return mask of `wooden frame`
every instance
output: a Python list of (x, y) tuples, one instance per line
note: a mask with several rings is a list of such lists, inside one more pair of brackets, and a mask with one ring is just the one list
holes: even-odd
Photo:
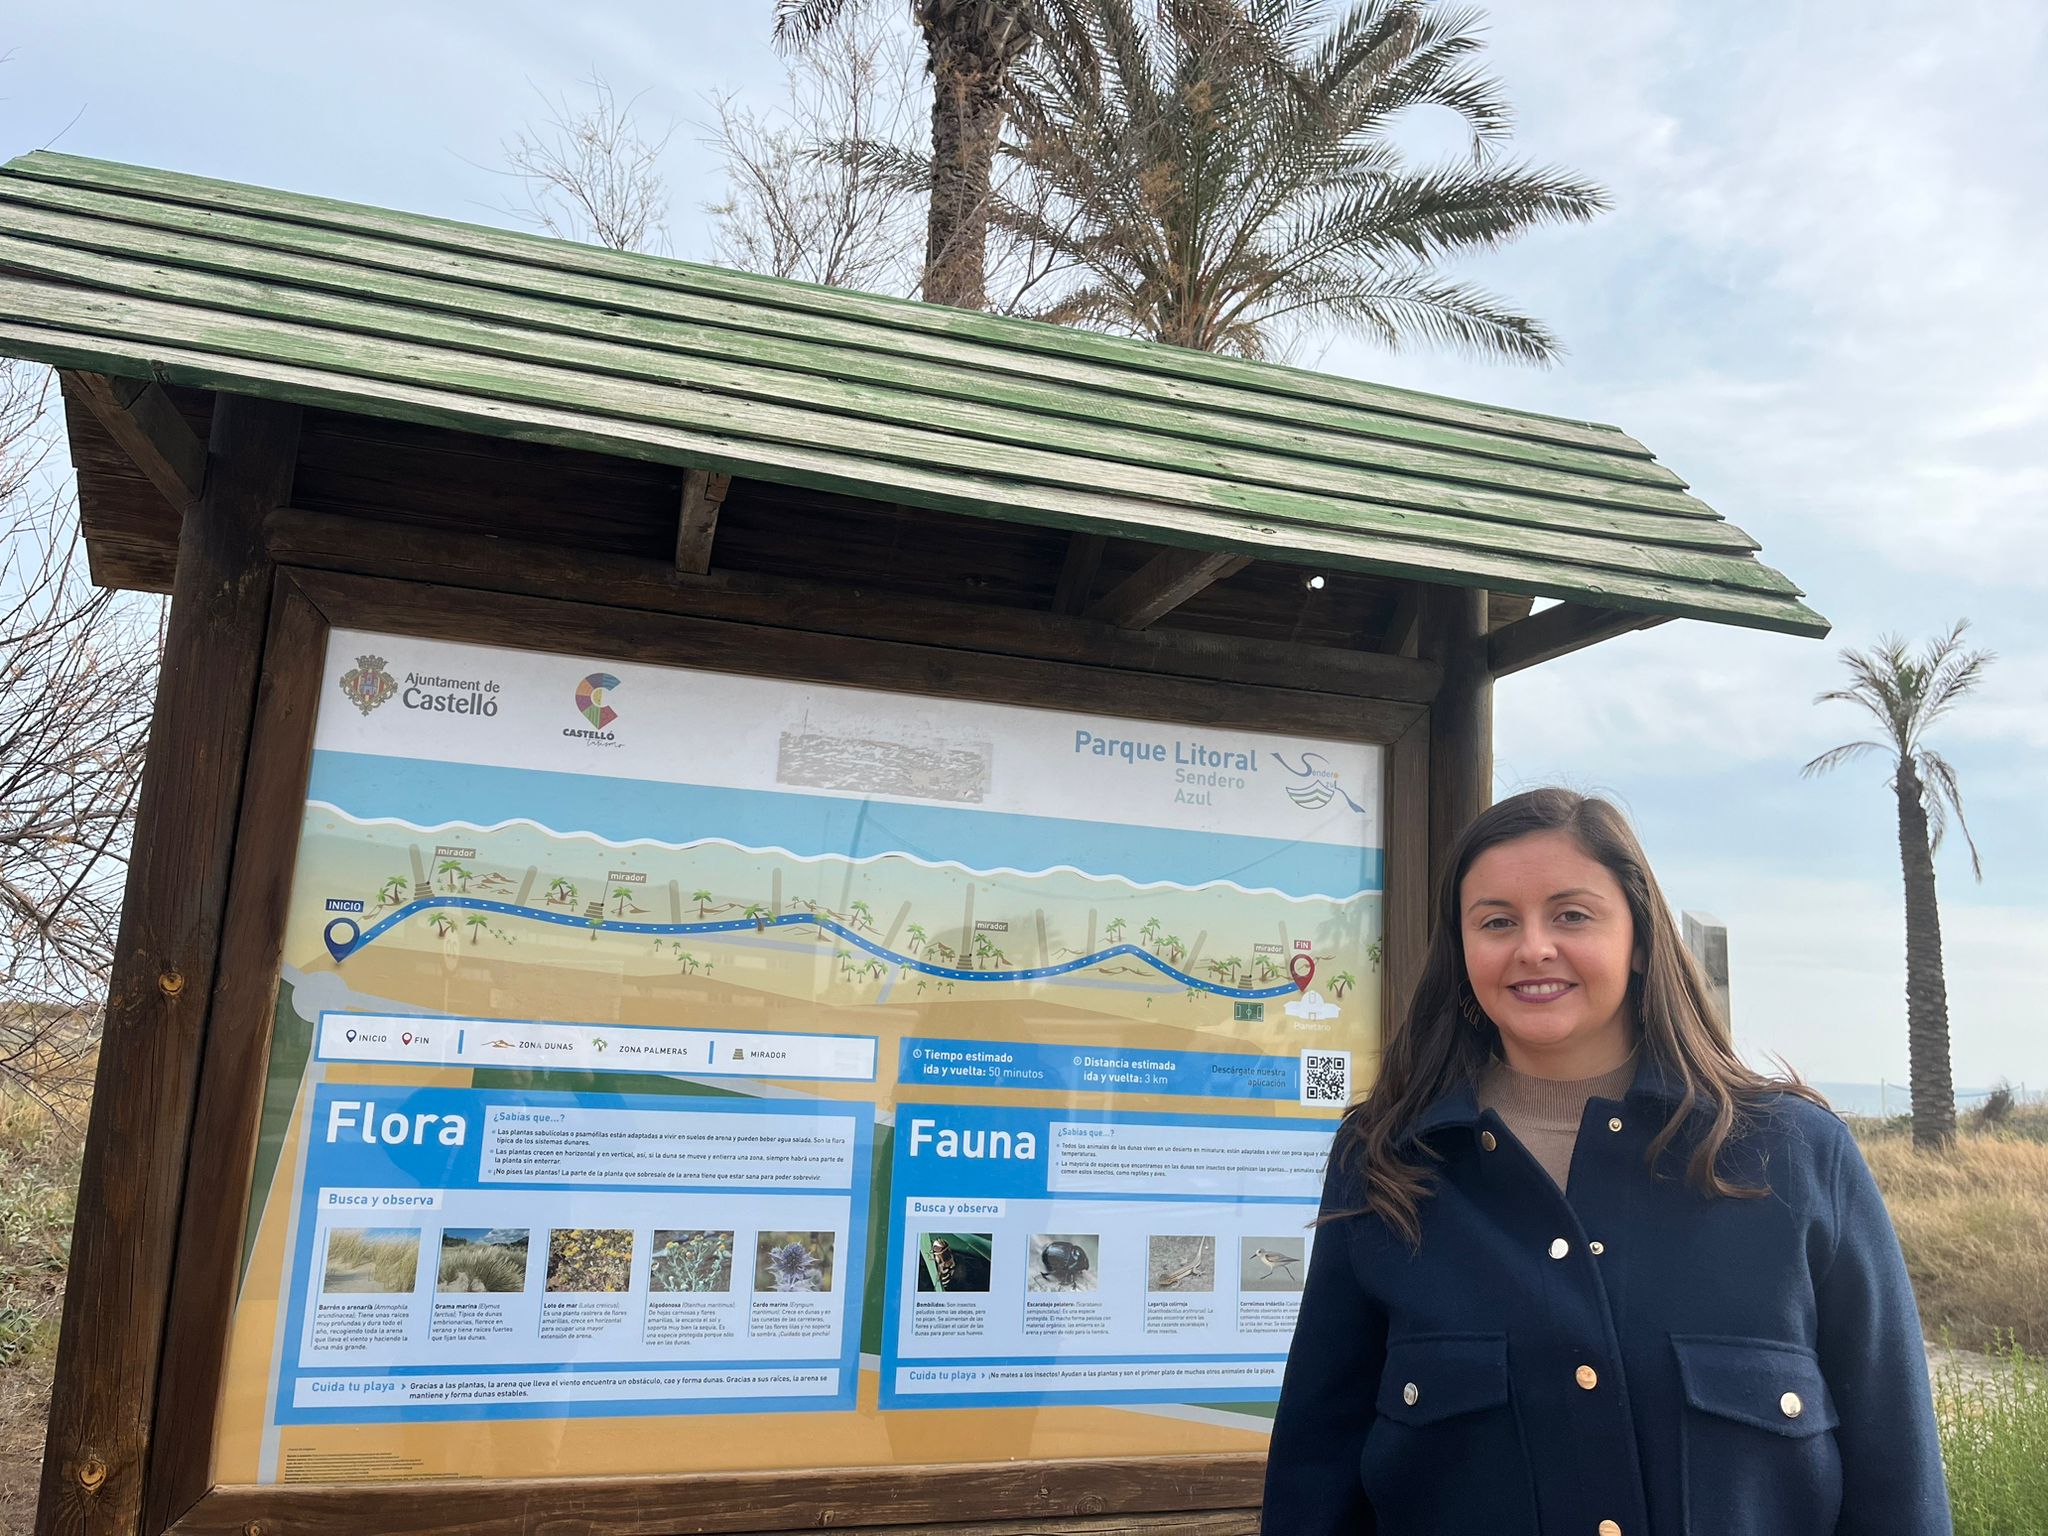
[[(1008, 703), (1109, 708), (1161, 719), (1329, 734), (1386, 746), (1387, 996), (1405, 995), (1422, 942), (1431, 710), (1422, 703), (1239, 680), (1258, 648), (1215, 651), (1216, 677), (1193, 676), (1202, 648), (1107, 649), (1138, 666), (1082, 666), (1071, 660), (760, 624), (757, 596), (675, 578), (620, 583), (618, 571), (549, 572), (545, 586), (611, 603), (510, 592), (523, 553), (468, 545), (463, 587), (288, 564), (316, 540), (303, 514), (272, 514), (265, 548), (242, 551), (270, 595), (252, 706), (234, 819), (236, 845), (217, 942), (201, 973), (212, 977), (203, 1031), (190, 1041), (197, 1069), (192, 1123), (204, 1127), (213, 1165), (241, 1172), (254, 1165), (261, 1078), (268, 1058), (292, 859), (308, 776), (328, 630), (339, 625), (526, 648), (584, 650), (600, 618), (607, 652), (630, 659), (834, 683), (932, 690)], [(42, 1509), (42, 1528), (266, 1536), (273, 1531), (514, 1533), (530, 1530), (705, 1533), (863, 1526), (900, 1532), (942, 1521), (957, 1533), (1162, 1529), (1226, 1536), (1256, 1530), (1264, 1457), (1238, 1454), (784, 1472), (349, 1485), (210, 1486), (213, 1441), (248, 1193), (244, 1184), (225, 1198), (184, 1198), (161, 1207), (177, 1213), (168, 1305), (102, 1319), (92, 1335), (67, 1337), (65, 1376), (88, 1398), (99, 1362), (163, 1336), (152, 1423), (141, 1426), (132, 1492), (116, 1506), (78, 1479)], [(165, 1120), (128, 1150), (148, 1167), (172, 1158), (182, 1196), (193, 1192), (186, 1125)], [(1425, 693), (1436, 677), (1427, 664), (1370, 658), (1396, 692)], [(86, 1172), (82, 1211), (118, 1194), (104, 1158)], [(355, 563), (399, 564), (388, 543), (356, 533)], [(59, 1476), (79, 1463), (53, 1419), (50, 1465)], [(450, 575), (431, 547), (409, 547), (412, 574)], [(1108, 627), (1053, 619), (1082, 631), (1036, 648), (1095, 638)], [(152, 920), (147, 898), (128, 912), (130, 928)], [(984, 1524), (950, 1521), (969, 1510)]]

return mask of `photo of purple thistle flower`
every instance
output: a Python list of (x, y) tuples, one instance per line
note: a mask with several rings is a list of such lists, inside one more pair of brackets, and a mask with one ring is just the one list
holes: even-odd
[(832, 1289), (832, 1264), (835, 1235), (831, 1233), (761, 1233), (757, 1253), (757, 1290), (784, 1292), (826, 1292)]
[(790, 1243), (772, 1250), (770, 1257), (775, 1274), (777, 1288), (783, 1290), (805, 1290), (814, 1288), (815, 1257), (799, 1243)]

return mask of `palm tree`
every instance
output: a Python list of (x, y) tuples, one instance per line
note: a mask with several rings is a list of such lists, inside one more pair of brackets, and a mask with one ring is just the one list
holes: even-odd
[(1909, 656), (1904, 639), (1887, 634), (1868, 652), (1844, 648), (1839, 657), (1854, 679), (1848, 687), (1820, 693), (1814, 702), (1849, 702), (1861, 706), (1881, 723), (1882, 736), (1838, 745), (1803, 765), (1802, 776), (1812, 776), (1873, 752), (1890, 761), (1904, 880), (1910, 1087), (1915, 1148), (1944, 1148), (1956, 1138), (1956, 1122), (1946, 992), (1933, 856), (1940, 846), (1951, 810), (1969, 848), (1973, 871), (1981, 883), (1981, 861), (1964, 820), (1955, 769), (1924, 742), (1928, 729), (1976, 685), (1995, 655), (1960, 646), (1969, 621), (1960, 620), (1945, 638), (1928, 641), (1917, 658)]
[(691, 891), (689, 899), (699, 905), (699, 915), (700, 921), (706, 917), (709, 903), (713, 900), (713, 892), (707, 889), (699, 889)]
[(1355, 975), (1347, 970), (1339, 972), (1332, 980), (1332, 990), (1335, 996), (1340, 999), (1344, 996), (1346, 992), (1357, 985), (1357, 979)]
[(632, 894), (629, 888), (622, 886), (614, 887), (611, 896), (618, 903), (616, 915), (623, 916), (628, 902)]
[[(991, 173), (1005, 118), (1010, 70), (1031, 40), (1039, 7), (1031, 0), (912, 0), (910, 12), (924, 36), (933, 91), (927, 248), (922, 296), (929, 302), (979, 309), (986, 307), (986, 249), (991, 203)], [(869, 0), (777, 0), (775, 30), (777, 40), (804, 40), (831, 26), (841, 15)]]
[(394, 876), (387, 879), (379, 890), (380, 901), (384, 904), (396, 904), (403, 895), (406, 888), (406, 883), (401, 876)]
[[(1353, 0), (1332, 21), (1329, 0), (1044, 0), (1050, 16), (1037, 45), (1015, 69), (1005, 155), (1018, 161), (1032, 195), (992, 198), (992, 223), (1081, 274), (1039, 317), (1251, 358), (1271, 353), (1291, 330), (1310, 321), (1360, 330), (1391, 347), (1416, 338), (1541, 362), (1555, 358), (1559, 344), (1541, 324), (1439, 269), (1448, 257), (1498, 246), (1539, 225), (1586, 220), (1609, 205), (1606, 192), (1590, 181), (1497, 156), (1512, 116), (1500, 83), (1477, 66), (1481, 14), (1415, 0)], [(1402, 113), (1433, 106), (1462, 118), (1471, 154), (1463, 164), (1411, 164), (1391, 135)]]
[(907, 929), (908, 949), (910, 954), (915, 956), (920, 948), (928, 938), (928, 933), (922, 925), (915, 923), (910, 923)]
[(1177, 964), (1186, 951), (1183, 941), (1176, 935), (1166, 935), (1159, 940), (1158, 948), (1171, 963)]
[(436, 868), (435, 875), (447, 875), (447, 889), (452, 892), (456, 889), (455, 879), (457, 875), (463, 873), (463, 865), (458, 861), (450, 859), (439, 863)]
[(489, 919), (484, 913), (476, 913), (469, 916), (465, 921), (472, 931), (472, 946), (477, 943), (484, 928), (488, 926)]
[(864, 928), (870, 929), (874, 927), (872, 911), (868, 903), (862, 900), (855, 900), (850, 903), (850, 925), (857, 930)]
[(1161, 921), (1155, 916), (1147, 919), (1140, 929), (1141, 937), (1150, 942), (1156, 941), (1162, 929)]

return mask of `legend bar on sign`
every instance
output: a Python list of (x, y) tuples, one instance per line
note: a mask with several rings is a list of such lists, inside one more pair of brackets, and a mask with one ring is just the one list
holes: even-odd
[(315, 1057), (321, 1061), (536, 1070), (559, 1069), (816, 1080), (873, 1081), (876, 1071), (877, 1041), (871, 1037), (577, 1024), (547, 1022), (322, 1012)]

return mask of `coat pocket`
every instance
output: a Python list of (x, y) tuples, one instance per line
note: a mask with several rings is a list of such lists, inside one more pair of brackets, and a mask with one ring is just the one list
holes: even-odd
[(1376, 1415), (1361, 1455), (1360, 1476), (1384, 1536), (1433, 1536), (1437, 1533), (1535, 1530), (1535, 1503), (1527, 1456), (1511, 1399), (1505, 1334), (1442, 1334), (1390, 1339), (1376, 1398)]
[(1672, 1336), (1687, 1407), (1682, 1425), (1686, 1530), (1692, 1536), (1776, 1536), (1789, 1531), (1833, 1531), (1839, 1514), (1842, 1473), (1833, 1431), (1839, 1418), (1815, 1353), (1802, 1346), (1755, 1339), (1714, 1336)]

